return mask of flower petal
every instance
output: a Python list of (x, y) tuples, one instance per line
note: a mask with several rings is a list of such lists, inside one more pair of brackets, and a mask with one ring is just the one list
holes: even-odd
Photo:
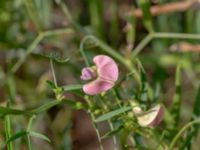
[(96, 73), (90, 68), (88, 67), (86, 67), (82, 69), (82, 73), (80, 78), (83, 80), (89, 80), (96, 77)]
[(137, 117), (138, 121), (139, 124), (144, 127), (147, 126), (155, 126), (157, 125), (162, 121), (164, 113), (163, 107), (161, 105), (157, 105), (148, 111), (150, 112), (148, 113)]
[(113, 82), (117, 81), (119, 72), (118, 69), (118, 67), (116, 63), (113, 59), (108, 56), (104, 55), (99, 55), (94, 57), (93, 61), (95, 64), (97, 68), (97, 72), (99, 77), (101, 77), (101, 78), (109, 81), (113, 81)]
[(100, 78), (97, 79), (88, 83), (83, 86), (83, 90), (86, 94), (90, 95), (94, 95), (99, 94), (103, 92), (108, 90), (114, 86), (114, 83), (107, 81), (104, 80)]

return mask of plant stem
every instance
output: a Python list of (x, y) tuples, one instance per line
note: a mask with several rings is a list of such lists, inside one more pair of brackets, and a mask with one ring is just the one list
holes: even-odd
[(31, 140), (29, 134), (29, 130), (30, 132), (33, 121), (36, 117), (34, 114), (29, 120), (29, 121), (27, 129), (27, 133), (28, 131), (27, 137), (28, 149), (31, 150), (32, 150)]
[[(109, 111), (108, 106), (107, 108), (107, 104), (106, 106), (104, 100), (103, 102), (103, 97), (100, 97), (100, 100), (104, 109), (106, 110), (104, 111)], [(113, 136), (114, 150), (117, 150), (117, 139), (115, 135), (113, 135)], [(114, 132), (114, 127), (111, 121), (111, 119), (108, 119), (108, 124), (112, 132), (113, 130)]]
[(29, 54), (32, 53), (32, 52), (37, 46), (40, 42), (42, 40), (46, 37), (52, 36), (55, 35), (66, 34), (73, 33), (73, 30), (70, 28), (63, 28), (65, 29), (51, 30), (39, 33), (37, 37), (35, 39), (30, 45), (27, 49), (27, 51), (25, 53), (16, 63), (11, 69), (10, 74), (12, 74), (16, 72), (24, 62)]
[(149, 33), (135, 48), (134, 49), (131, 56), (131, 60), (135, 59), (135, 58), (144, 48), (152, 39), (153, 37), (153, 33)]
[[(11, 131), (11, 122), (10, 115), (6, 115), (5, 118), (5, 126), (6, 140), (7, 140), (12, 136)], [(9, 142), (7, 145), (7, 149), (9, 150), (13, 150), (13, 147), (12, 142)]]
[(199, 40), (200, 38), (200, 34), (195, 34), (181, 33), (171, 33), (160, 32), (156, 33), (153, 33), (153, 38), (168, 38), (172, 39), (170, 38), (184, 39), (188, 39)]
[(94, 128), (97, 135), (98, 140), (100, 145), (100, 150), (104, 150), (104, 147), (103, 147), (101, 138), (100, 133), (98, 129), (97, 124), (95, 122), (95, 117), (91, 110), (91, 104), (88, 98), (85, 98), (86, 101), (89, 107), (88, 112), (92, 120), (92, 124)]
[(186, 130), (194, 124), (199, 123), (200, 123), (200, 119), (196, 119), (196, 120), (190, 122), (185, 125), (176, 135), (173, 139), (169, 147), (169, 150), (173, 150), (174, 147), (177, 141), (184, 131)]
[(58, 87), (57, 80), (56, 79), (55, 72), (53, 64), (53, 60), (51, 59), (50, 58), (50, 62), (52, 74), (55, 86)]

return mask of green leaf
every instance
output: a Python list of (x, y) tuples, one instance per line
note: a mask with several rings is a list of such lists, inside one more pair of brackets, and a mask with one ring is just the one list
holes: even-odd
[(49, 109), (50, 108), (60, 103), (62, 101), (55, 100), (53, 100), (45, 104), (34, 109), (30, 110), (27, 111), (28, 114), (37, 114)]
[(50, 88), (55, 89), (56, 89), (56, 85), (54, 84), (55, 83), (49, 80), (46, 81)]
[(4, 107), (0, 106), (0, 117), (2, 114), (2, 116), (10, 114), (15, 115), (31, 115), (40, 113), (45, 111), (51, 108), (52, 107), (57, 105), (61, 103), (70, 105), (72, 107), (76, 109), (80, 109), (84, 107), (82, 104), (82, 103), (75, 101), (65, 99), (61, 101), (56, 100), (52, 100), (51, 98), (50, 102), (47, 103), (35, 108), (26, 110), (20, 110), (9, 108)]
[(40, 133), (35, 132), (33, 131), (29, 131), (29, 135), (33, 137), (34, 137), (45, 140), (46, 141), (51, 142), (51, 140), (46, 136)]
[(74, 85), (69, 85), (63, 86), (64, 91), (69, 91), (78, 90), (82, 89), (82, 85), (80, 84), (76, 84)]
[(99, 122), (107, 120), (115, 116), (130, 110), (133, 108), (130, 106), (126, 106), (128, 107), (123, 107), (119, 109), (112, 111), (102, 115), (95, 120), (95, 122)]
[(6, 141), (6, 145), (7, 144), (19, 138), (21, 138), (29, 133), (26, 131), (21, 131), (17, 133), (11, 137)]
[(23, 115), (27, 114), (26, 115), (36, 114), (44, 111), (60, 103), (60, 101), (53, 100), (51, 101), (50, 102), (36, 108), (28, 110), (19, 110), (15, 109), (7, 108), (0, 106), (0, 114), (5, 115), (10, 114), (15, 115), (19, 115), (23, 114)]

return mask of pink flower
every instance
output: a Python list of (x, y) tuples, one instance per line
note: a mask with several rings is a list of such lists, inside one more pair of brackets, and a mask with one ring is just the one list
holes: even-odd
[(96, 66), (83, 68), (81, 78), (83, 80), (93, 80), (83, 86), (83, 90), (86, 94), (90, 95), (94, 95), (99, 94), (106, 91), (110, 89), (114, 86), (116, 81), (117, 81), (119, 72), (118, 69), (118, 67), (116, 63), (113, 59), (108, 56), (104, 55), (98, 55), (93, 58), (94, 65)]
[(137, 119), (139, 124), (144, 127), (149, 126), (155, 126), (159, 124), (163, 119), (164, 114), (164, 110), (162, 106), (158, 104), (158, 105), (155, 106), (146, 112), (143, 112), (140, 107), (134, 107), (133, 110), (136, 115)]

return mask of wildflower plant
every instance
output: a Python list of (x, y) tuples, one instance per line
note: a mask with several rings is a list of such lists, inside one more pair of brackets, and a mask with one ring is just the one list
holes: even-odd
[[(139, 14), (143, 21), (146, 36), (142, 39), (135, 36), (136, 30), (136, 18), (128, 13), (128, 16), (121, 15), (123, 21), (126, 25), (126, 30), (123, 36), (118, 39), (119, 28), (116, 15), (118, 10), (114, 1), (110, 2), (112, 5), (111, 15), (113, 18), (109, 23), (112, 29), (108, 35), (105, 31), (101, 17), (102, 11), (100, 2), (94, 1), (86, 1), (89, 9), (91, 23), (89, 27), (89, 30), (74, 20), (66, 4), (62, 1), (56, 0), (55, 2), (67, 19), (69, 25), (63, 28), (49, 30), (50, 28), (46, 20), (50, 21), (49, 16), (41, 17), (52, 9), (53, 2), (47, 1), (42, 1), (38, 3), (32, 0), (15, 3), (17, 8), (22, 2), (30, 15), (30, 20), (24, 24), (24, 19), (16, 27), (12, 27), (9, 32), (4, 34), (7, 38), (11, 38), (13, 33), (21, 25), (26, 26), (37, 35), (35, 39), (31, 36), (26, 38), (30, 33), (26, 35), (14, 35), (20, 42), (14, 46), (20, 47), (22, 40), (27, 48), (14, 55), (13, 51), (5, 54), (6, 61), (2, 60), (3, 64), (0, 68), (0, 95), (2, 100), (0, 102), (0, 130), (0, 149), (5, 149), (12, 150), (24, 148), (30, 150), (39, 149), (73, 149), (74, 143), (77, 144), (78, 136), (74, 135), (77, 132), (72, 132), (74, 123), (74, 111), (86, 112), (91, 122), (87, 123), (81, 122), (78, 128), (92, 124), (92, 131), (95, 130), (95, 135), (83, 132), (87, 135), (93, 136), (99, 140), (96, 148), (102, 150), (107, 149), (106, 144), (107, 140), (111, 141), (111, 150), (126, 150), (131, 149), (146, 150), (166, 150), (183, 149), (192, 150), (193, 143), (198, 134), (200, 119), (200, 98), (199, 77), (197, 76), (199, 72), (199, 57), (175, 52), (160, 52), (156, 51), (173, 42), (166, 39), (175, 39), (175, 41), (182, 39), (199, 40), (200, 36), (196, 34), (182, 33), (170, 33), (156, 32), (153, 22), (150, 5), (149, 1), (145, 0), (137, 0), (139, 9), (135, 11), (135, 15)], [(193, 98), (196, 93), (196, 97), (194, 104), (190, 104), (190, 109), (182, 109), (182, 107), (188, 108), (184, 102), (186, 98), (188, 102)], [(1, 43), (0, 47), (9, 47), (15, 42), (10, 40), (7, 46)], [(55, 48), (56, 52), (62, 49), (60, 55), (49, 52)], [(187, 88), (184, 93), (182, 88), (185, 84), (191, 86), (191, 89)], [(44, 11), (37, 5), (47, 6)], [(86, 144), (93, 143), (89, 141), (81, 145), (88, 148)], [(141, 52), (147, 47), (147, 54)], [(188, 90), (193, 93), (187, 97)], [(15, 18), (22, 18), (19, 13)], [(2, 14), (0, 18), (6, 16), (11, 15)], [(31, 38), (32, 42), (27, 46)], [(164, 28), (162, 23), (160, 29)], [(195, 46), (190, 46), (195, 50)], [(192, 115), (188, 115), (189, 110)], [(164, 42), (160, 39), (165, 38)], [(167, 20), (158, 18), (158, 20)], [(25, 76), (26, 74), (30, 79)]]

